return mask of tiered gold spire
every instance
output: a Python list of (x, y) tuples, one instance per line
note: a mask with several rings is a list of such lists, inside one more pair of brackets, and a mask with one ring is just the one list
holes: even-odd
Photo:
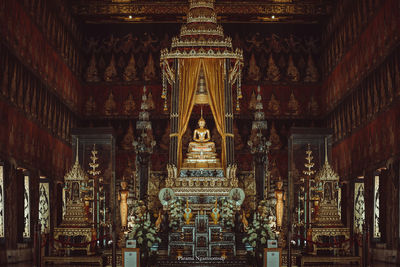
[(78, 152), (78, 140), (77, 142), (77, 146), (76, 153), (75, 162), (73, 166), (68, 173), (64, 176), (64, 180), (65, 182), (70, 181), (87, 181), (88, 179), (88, 178), (85, 172), (82, 168), (79, 163)]
[(64, 176), (65, 189), (68, 193), (68, 196), (66, 200), (66, 212), (60, 227), (84, 227), (88, 226), (87, 217), (85, 213), (84, 207), (83, 196), (84, 198), (83, 191), (85, 191), (88, 180), (88, 176), (82, 168), (79, 163), (78, 152), (78, 145), (79, 143), (77, 139), (76, 148), (76, 157), (75, 162), (73, 166), (69, 172)]
[(237, 83), (236, 90), (237, 105), (236, 109), (239, 110), (238, 101), (242, 98), (241, 87), (241, 72), (243, 65), (243, 52), (240, 48), (233, 49), (231, 38), (224, 35), (222, 26), (217, 23), (217, 16), (214, 7), (215, 0), (189, 0), (190, 7), (187, 16), (187, 22), (181, 28), (180, 35), (172, 39), (171, 48), (161, 49), (160, 62), (162, 73), (162, 82), (163, 88), (161, 97), (164, 99), (164, 110), (167, 110), (167, 93), (168, 83), (172, 86), (175, 81), (176, 74), (172, 65), (173, 59), (192, 58), (222, 58), (231, 59), (229, 69), (229, 73), (228, 77), (231, 84)]
[(304, 170), (303, 173), (308, 176), (313, 176), (311, 175), (315, 174), (315, 170), (312, 170), (313, 166), (314, 168), (314, 163), (311, 161), (313, 160), (312, 151), (310, 147), (310, 144), (308, 144), (308, 149), (306, 151), (306, 155), (307, 155), (305, 159), (308, 161), (303, 165), (308, 169), (306, 170)]
[(214, 9), (214, 4), (215, 0), (189, 0), (190, 7), (187, 16), (187, 22), (181, 28), (180, 35), (172, 39), (171, 50), (165, 49), (161, 51), (161, 60), (171, 58), (196, 57), (209, 57), (213, 58), (217, 57), (232, 58), (243, 60), (243, 55), (242, 50), (238, 49), (233, 51), (231, 37), (225, 37), (222, 26), (217, 23), (217, 16)]
[(323, 166), (316, 175), (315, 180), (319, 185), (322, 195), (322, 201), (320, 205), (320, 212), (317, 213), (316, 221), (318, 226), (343, 226), (338, 212), (338, 200), (336, 194), (339, 188), (339, 176), (332, 168), (329, 163), (327, 153), (327, 140), (325, 137), (325, 162)]

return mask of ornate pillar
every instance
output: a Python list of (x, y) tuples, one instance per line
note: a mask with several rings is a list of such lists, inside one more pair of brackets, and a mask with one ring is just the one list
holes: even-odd
[(138, 153), (137, 154), (137, 159), (139, 166), (138, 170), (139, 182), (139, 198), (144, 201), (147, 197), (148, 186), (149, 168), (149, 162), (151, 154), (147, 152), (140, 152)]
[(175, 166), (179, 165), (178, 164), (177, 159), (178, 150), (177, 152), (178, 144), (178, 127), (179, 105), (179, 82), (178, 67), (179, 69), (178, 59), (173, 59), (173, 64), (175, 76), (175, 80), (172, 86), (171, 95), (171, 101), (170, 124), (171, 133), (170, 131), (169, 157), (169, 163)]
[(139, 176), (139, 198), (142, 200), (146, 200), (147, 196), (148, 181), (149, 173), (149, 163), (150, 157), (153, 152), (153, 149), (156, 143), (153, 136), (151, 121), (147, 118), (149, 118), (147, 99), (147, 93), (145, 85), (143, 88), (142, 102), (141, 107), (142, 109), (139, 115), (142, 119), (138, 121), (136, 126), (137, 130), (141, 131), (141, 134), (133, 144), (136, 154), (137, 164), (138, 162), (137, 168)]
[(253, 154), (255, 165), (255, 171), (256, 191), (256, 195), (258, 200), (264, 199), (265, 193), (265, 189), (266, 185), (265, 183), (266, 171), (265, 171), (268, 167), (268, 158), (267, 153), (260, 152), (258, 153)]
[(271, 144), (266, 138), (263, 134), (263, 130), (267, 130), (267, 123), (263, 109), (262, 98), (260, 92), (260, 86), (258, 86), (257, 91), (256, 106), (256, 110), (254, 114), (254, 119), (252, 125), (252, 132), (248, 144), (250, 147), (253, 157), (255, 165), (255, 171), (256, 191), (257, 199), (260, 200), (264, 199), (265, 193), (265, 183), (266, 171), (268, 167), (268, 156), (269, 148)]
[(225, 122), (226, 144), (226, 166), (234, 165), (234, 146), (233, 123), (233, 107), (232, 88), (231, 84), (229, 80), (229, 74), (230, 60), (228, 57), (225, 61), (225, 77), (224, 81), (225, 105)]

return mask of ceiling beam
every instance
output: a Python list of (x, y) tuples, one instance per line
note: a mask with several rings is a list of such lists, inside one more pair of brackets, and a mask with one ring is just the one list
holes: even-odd
[[(74, 0), (72, 4), (73, 13), (85, 21), (96, 20), (120, 20), (125, 17), (131, 16), (134, 18), (144, 18), (149, 21), (156, 20), (172, 20), (180, 23), (189, 9), (187, 1), (158, 1), (121, 3), (100, 1)], [(265, 18), (275, 16), (277, 20), (284, 17), (298, 20), (299, 16), (304, 20), (313, 20), (330, 14), (332, 5), (330, 1), (300, 1), (280, 3), (276, 2), (242, 1), (218, 1), (215, 5), (216, 13), (221, 17), (220, 22), (227, 22), (237, 20), (237, 16), (253, 18), (258, 18), (259, 21), (270, 22), (274, 22), (274, 20), (266, 21)]]

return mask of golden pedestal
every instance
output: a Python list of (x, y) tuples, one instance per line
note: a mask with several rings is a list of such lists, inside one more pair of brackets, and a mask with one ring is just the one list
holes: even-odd
[(325, 156), (325, 163), (321, 170), (316, 174), (316, 181), (318, 182), (322, 198), (318, 211), (315, 224), (312, 229), (312, 237), (314, 254), (322, 256), (346, 256), (350, 254), (350, 228), (344, 227), (340, 219), (338, 208), (338, 199), (335, 198), (336, 193), (339, 188), (338, 184), (339, 182), (339, 177), (332, 169), (327, 160), (327, 156)]
[[(66, 213), (62, 222), (60, 226), (54, 228), (55, 249), (56, 249), (58, 254), (66, 255), (70, 255), (72, 251), (81, 251), (79, 254), (91, 255), (91, 246), (90, 242), (92, 238), (92, 229), (90, 225), (86, 220), (86, 216), (83, 203), (79, 202), (80, 203), (71, 203), (67, 206)], [(84, 245), (79, 245), (83, 243), (87, 243)]]
[[(59, 227), (54, 227), (54, 236), (56, 253), (65, 256), (70, 256), (72, 251), (77, 251), (79, 256), (92, 254), (91, 246), (90, 242), (95, 232), (92, 232), (92, 228), (89, 222), (84, 202), (87, 182), (88, 180), (86, 174), (80, 166), (78, 162), (77, 156), (75, 163), (70, 171), (64, 176), (65, 186), (66, 202), (65, 213), (62, 222)], [(93, 244), (94, 247), (97, 244)]]

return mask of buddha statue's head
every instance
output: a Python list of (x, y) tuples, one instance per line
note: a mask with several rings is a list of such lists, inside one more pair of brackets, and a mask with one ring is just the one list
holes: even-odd
[(201, 117), (198, 122), (198, 124), (200, 128), (204, 128), (206, 124), (206, 123), (203, 117)]
[(123, 190), (127, 190), (126, 189), (128, 185), (127, 180), (126, 182), (124, 178), (121, 182), (121, 187)]
[(280, 179), (279, 179), (276, 184), (277, 187), (280, 191), (282, 189), (283, 185), (283, 181)]

